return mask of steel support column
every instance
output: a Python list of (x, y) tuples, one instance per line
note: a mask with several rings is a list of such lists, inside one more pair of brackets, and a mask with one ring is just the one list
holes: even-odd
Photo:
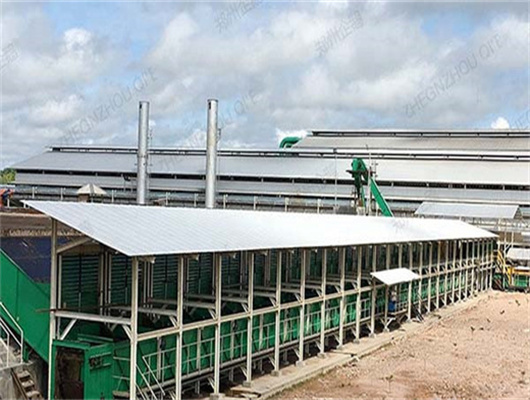
[(442, 247), (440, 241), (438, 241), (437, 262), (437, 266), (436, 287), (436, 309), (439, 309), (440, 305), (440, 285), (441, 255), (441, 251)]
[(254, 284), (254, 270), (255, 264), (254, 262), (255, 258), (254, 253), (247, 253), (247, 259), (246, 261), (248, 269), (248, 284), (247, 305), (248, 309), (247, 326), (247, 343), (246, 366), (246, 379), (243, 386), (249, 387), (251, 386), (252, 376), (252, 345), (253, 317), (253, 306)]
[(345, 273), (346, 265), (345, 267), (346, 252), (346, 248), (339, 248), (339, 260), (340, 288), (341, 293), (339, 313), (340, 313), (339, 327), (338, 344), (338, 348), (342, 347), (344, 343), (344, 324), (346, 312), (345, 307), (346, 302), (345, 299)]
[[(388, 312), (389, 290), (389, 286), (385, 284), (385, 291), (384, 312), (384, 332), (389, 332), (388, 323)], [(388, 270), (390, 269), (390, 252), (391, 246), (387, 244), (386, 246), (385, 257), (385, 269)]]
[(310, 261), (310, 251), (306, 250), (303, 250), (302, 255), (302, 259), (300, 271), (300, 323), (299, 321), (300, 327), (299, 339), (298, 358), (296, 365), (300, 367), (304, 365), (304, 351), (305, 329), (305, 295), (306, 273), (306, 269), (307, 265)]
[(456, 267), (456, 261), (457, 245), (457, 241), (455, 240), (452, 245), (453, 249), (452, 254), (452, 272), (451, 277), (452, 281), (452, 285), (451, 300), (454, 305), (455, 301), (455, 287)]
[[(412, 316), (412, 287), (413, 281), (409, 281), (408, 286), (408, 301), (407, 316), (407, 320), (411, 322)], [(409, 269), (412, 270), (413, 266), (413, 258), (412, 243), (408, 243), (409, 263)]]
[(357, 288), (356, 307), (356, 319), (355, 338), (354, 343), (360, 343), (360, 330), (361, 308), (361, 289), (362, 279), (361, 281), (362, 273), (362, 262), (363, 246), (356, 246), (357, 252), (357, 285), (356, 290)]
[(214, 253), (213, 263), (215, 282), (215, 322), (214, 355), (213, 389), (212, 398), (220, 398), (220, 373), (221, 339), (221, 314), (222, 298), (221, 294), (222, 276), (222, 264), (221, 255)]
[(55, 364), (53, 361), (53, 340), (57, 337), (56, 320), (55, 314), (57, 307), (57, 281), (58, 277), (57, 270), (57, 221), (53, 218), (51, 221), (51, 254), (50, 277), (50, 310), (49, 333), (49, 359), (48, 382), (48, 398), (52, 400), (55, 396), (53, 388), (55, 387), (53, 380), (55, 374), (52, 368), (55, 368)]
[(131, 333), (130, 344), (130, 375), (129, 387), (130, 399), (136, 399), (137, 397), (136, 377), (137, 363), (137, 346), (138, 324), (138, 286), (139, 264), (138, 258), (134, 257), (132, 260), (131, 283), (131, 324), (130, 329)]
[(182, 336), (183, 318), (184, 288), (184, 276), (185, 268), (187, 267), (188, 259), (183, 257), (179, 257), (177, 263), (178, 270), (177, 271), (177, 326), (179, 330), (176, 337), (176, 350), (175, 373), (175, 395), (174, 400), (181, 400), (182, 396)]
[[(376, 283), (375, 278), (372, 277), (371, 305), (370, 324), (370, 337), (375, 337), (375, 322), (376, 306), (377, 294)], [(376, 272), (377, 268), (377, 245), (374, 244), (372, 250), (372, 267), (371, 265), (372, 272)]]
[(326, 280), (327, 276), (327, 259), (328, 253), (327, 249), (323, 249), (322, 252), (321, 275), (321, 287), (322, 301), (320, 313), (321, 320), (320, 337), (320, 349), (319, 356), (324, 358), (325, 354), (325, 329), (326, 307), (326, 294), (327, 284)]
[(431, 301), (432, 285), (432, 276), (433, 248), (433, 243), (429, 241), (429, 248), (428, 269), (428, 274), (429, 276), (428, 281), (428, 285), (427, 306), (427, 313), (430, 313), (432, 305)]
[(274, 369), (272, 373), (275, 376), (280, 376), (280, 353), (281, 337), (280, 333), (281, 323), (281, 296), (282, 274), (282, 259), (283, 253), (280, 251), (278, 251), (277, 256), (276, 279), (275, 306), (275, 337), (274, 360)]

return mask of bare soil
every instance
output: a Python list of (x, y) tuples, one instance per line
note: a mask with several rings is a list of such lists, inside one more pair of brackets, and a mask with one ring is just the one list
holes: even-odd
[(356, 362), (336, 369), (281, 394), (277, 399), (465, 399), (530, 399), (530, 294), (493, 292), (476, 305), (422, 331), (378, 351)]

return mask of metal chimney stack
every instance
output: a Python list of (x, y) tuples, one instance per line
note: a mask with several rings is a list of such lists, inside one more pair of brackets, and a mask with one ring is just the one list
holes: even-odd
[(148, 159), (149, 113), (149, 102), (141, 101), (139, 104), (139, 115), (138, 138), (137, 167), (137, 204), (141, 205), (145, 205), (147, 201), (148, 187)]
[(214, 99), (209, 99), (208, 102), (207, 131), (207, 142), (206, 165), (206, 180), (205, 203), (206, 208), (215, 208), (216, 188), (216, 175), (217, 153), (218, 118), (218, 101)]

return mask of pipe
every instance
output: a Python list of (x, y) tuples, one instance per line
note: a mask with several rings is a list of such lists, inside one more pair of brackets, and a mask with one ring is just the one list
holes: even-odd
[(216, 175), (217, 153), (218, 116), (218, 101), (214, 99), (209, 99), (208, 102), (207, 129), (207, 142), (206, 165), (206, 177), (205, 200), (205, 204), (206, 208), (215, 208), (216, 186)]
[(149, 125), (149, 102), (141, 101), (139, 104), (139, 115), (138, 138), (137, 167), (137, 204), (142, 205), (146, 205), (148, 194), (148, 147)]

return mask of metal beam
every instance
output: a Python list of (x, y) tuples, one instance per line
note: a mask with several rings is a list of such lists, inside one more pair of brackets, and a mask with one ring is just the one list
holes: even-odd
[(132, 315), (130, 320), (122, 317), (104, 316), (106, 315), (92, 314), (57, 310), (54, 314), (58, 317), (71, 319), (75, 319), (93, 322), (101, 323), (105, 323), (125, 325), (132, 325)]
[(70, 241), (65, 244), (57, 247), (57, 254), (60, 254), (72, 249), (78, 246), (80, 246), (87, 243), (92, 241), (92, 239), (88, 237), (83, 237)]

